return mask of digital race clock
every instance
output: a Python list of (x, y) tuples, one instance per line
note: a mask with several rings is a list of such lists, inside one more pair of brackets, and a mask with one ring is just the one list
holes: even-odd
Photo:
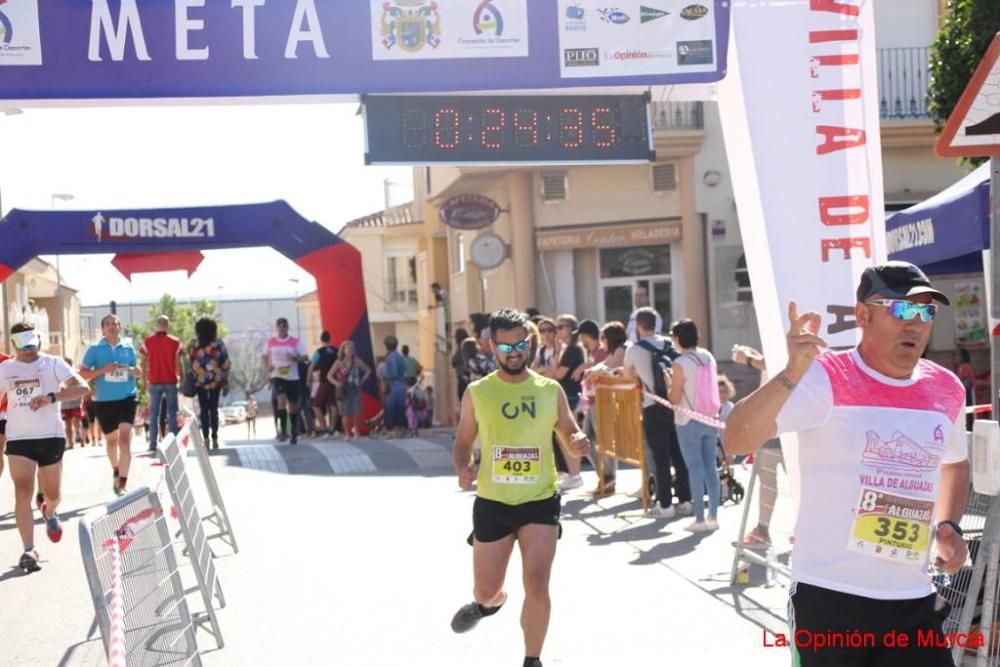
[(648, 162), (654, 160), (651, 125), (648, 113), (648, 95), (419, 96), (366, 96), (363, 101), (367, 143), (366, 164), (512, 164), (535, 163), (558, 164), (603, 162), (608, 163)]

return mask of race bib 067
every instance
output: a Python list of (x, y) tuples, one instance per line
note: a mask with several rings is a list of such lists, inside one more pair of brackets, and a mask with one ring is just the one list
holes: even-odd
[(40, 380), (33, 378), (34, 379), (15, 380), (13, 384), (13, 388), (9, 395), (11, 407), (16, 408), (25, 408), (30, 407), (31, 400), (36, 396), (40, 395), (41, 385)]

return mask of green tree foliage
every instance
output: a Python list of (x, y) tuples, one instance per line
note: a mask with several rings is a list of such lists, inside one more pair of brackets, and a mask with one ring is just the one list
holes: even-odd
[(950, 0), (944, 21), (931, 48), (930, 65), (930, 79), (928, 96), (930, 114), (940, 131), (952, 112), (993, 38), (1000, 30), (1000, 0)]
[(164, 294), (158, 302), (150, 307), (150, 317), (145, 326), (145, 335), (155, 331), (156, 318), (165, 314), (171, 321), (170, 332), (186, 345), (194, 336), (194, 325), (197, 320), (206, 316), (215, 320), (218, 325), (218, 334), (220, 338), (225, 338), (227, 331), (218, 312), (217, 303), (203, 299), (190, 304), (180, 304), (172, 295)]

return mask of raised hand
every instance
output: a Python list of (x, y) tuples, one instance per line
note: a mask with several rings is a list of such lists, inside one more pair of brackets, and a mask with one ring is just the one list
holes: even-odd
[(790, 300), (788, 307), (788, 315), (790, 324), (786, 339), (788, 354), (788, 361), (784, 374), (792, 382), (798, 382), (805, 374), (815, 357), (821, 353), (823, 348), (827, 347), (827, 342), (818, 335), (821, 324), (821, 317), (819, 313), (811, 311), (799, 316), (796, 301)]

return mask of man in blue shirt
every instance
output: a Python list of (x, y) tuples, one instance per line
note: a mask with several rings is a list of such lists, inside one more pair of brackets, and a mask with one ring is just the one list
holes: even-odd
[(105, 437), (108, 457), (113, 469), (113, 490), (116, 495), (122, 495), (125, 489), (131, 460), (131, 440), (137, 405), (136, 400), (137, 385), (136, 380), (140, 373), (137, 355), (131, 340), (120, 338), (122, 324), (117, 315), (109, 314), (102, 319), (101, 326), (103, 337), (99, 342), (89, 347), (82, 362), (81, 374), (87, 381), (96, 380), (96, 391), (94, 401), (98, 422)]

